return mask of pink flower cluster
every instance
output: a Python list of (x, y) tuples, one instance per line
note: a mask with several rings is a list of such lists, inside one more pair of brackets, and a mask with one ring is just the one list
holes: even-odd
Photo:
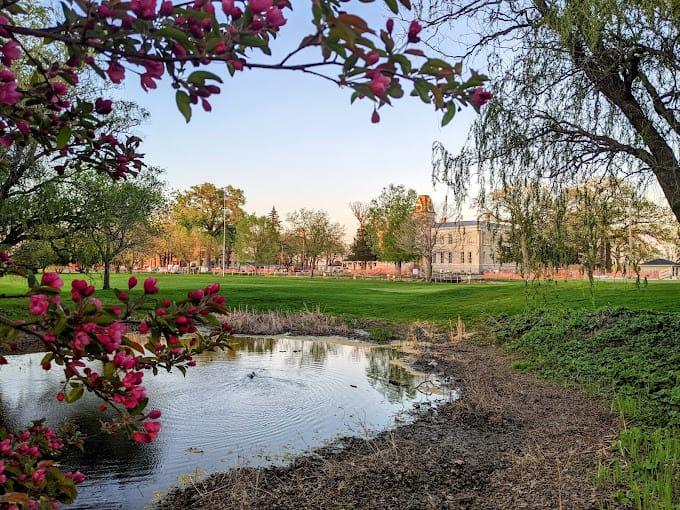
[[(40, 422), (35, 422), (29, 429), (17, 434), (3, 434), (0, 438), (0, 484), (5, 492), (25, 492), (28, 497), (26, 504), (28, 509), (44, 508), (45, 501), (55, 510), (58, 506), (58, 501), (47, 495), (57, 492), (54, 487), (49, 488), (47, 484), (77, 484), (84, 481), (84, 476), (80, 471), (65, 473), (66, 482), (59, 478), (50, 477), (50, 469), (54, 464), (50, 459), (60, 454), (64, 448), (64, 441), (51, 430)], [(3, 506), (4, 509), (12, 506)]]
[(481, 87), (477, 87), (471, 92), (470, 97), (470, 101), (472, 105), (478, 108), (484, 105), (488, 102), (493, 98), (493, 94)]
[[(177, 367), (183, 370), (194, 365), (193, 354), (215, 347), (223, 347), (230, 329), (226, 324), (206, 338), (197, 331), (197, 322), (212, 324), (204, 317), (212, 312), (224, 312), (225, 298), (219, 294), (220, 286), (216, 283), (187, 293), (187, 298), (176, 303), (166, 299), (157, 304), (156, 309), (138, 328), (144, 335), (153, 328), (153, 335), (139, 343), (127, 336), (127, 325), (120, 317), (128, 317), (140, 306), (148, 303), (159, 290), (157, 278), (146, 278), (142, 284), (143, 292), (132, 294), (139, 281), (133, 276), (128, 281), (128, 291), (118, 291), (117, 296), (125, 308), (125, 315), (119, 306), (105, 306), (95, 298), (96, 289), (84, 280), (74, 280), (71, 285), (72, 306), (66, 305), (58, 298), (64, 283), (57, 273), (44, 273), (38, 286), (31, 291), (28, 305), (30, 313), (41, 319), (28, 324), (44, 341), (47, 352), (41, 364), (46, 371), (56, 362), (63, 367), (66, 378), (63, 389), (56, 394), (57, 400), (70, 403), (81, 397), (85, 390), (92, 391), (106, 402), (99, 407), (103, 413), (111, 405), (123, 415), (117, 421), (102, 421), (102, 429), (112, 433), (124, 429), (135, 442), (147, 443), (156, 439), (161, 429), (161, 411), (153, 410), (143, 414), (148, 399), (144, 385), (144, 370)], [(0, 485), (10, 481), (15, 485), (26, 483), (26, 494), (39, 494), (41, 506), (45, 501), (45, 493), (54, 494), (54, 484), (79, 483), (84, 479), (80, 471), (52, 477), (53, 464), (42, 464), (63, 450), (64, 442), (47, 428), (37, 423), (32, 429), (19, 435), (0, 435)], [(13, 466), (21, 461), (23, 471), (20, 476), (7, 475), (7, 466)], [(101, 365), (90, 365), (87, 361), (98, 361)]]

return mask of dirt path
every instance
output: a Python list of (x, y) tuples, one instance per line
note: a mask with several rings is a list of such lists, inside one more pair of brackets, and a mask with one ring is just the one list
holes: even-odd
[(159, 508), (264, 509), (593, 509), (606, 497), (606, 491), (594, 487), (594, 474), (599, 461), (607, 454), (607, 447), (617, 434), (617, 419), (608, 408), (577, 391), (556, 386), (510, 368), (511, 356), (492, 346), (464, 345), (427, 348), (414, 363), (435, 370), (453, 386), (462, 388), (462, 398), (429, 413), (411, 424), (383, 433), (371, 440), (346, 439), (343, 448), (322, 448), (288, 466), (263, 469), (238, 469), (215, 475), (185, 490), (175, 492), (159, 504)]

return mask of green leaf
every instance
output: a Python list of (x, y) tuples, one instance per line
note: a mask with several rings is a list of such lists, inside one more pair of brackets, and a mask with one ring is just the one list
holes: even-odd
[(72, 131), (70, 127), (64, 126), (60, 131), (57, 136), (56, 140), (57, 148), (61, 149), (65, 147), (68, 143), (72, 135)]
[(427, 82), (423, 81), (416, 81), (414, 85), (415, 90), (420, 97), (424, 103), (430, 103), (429, 93), (429, 86)]
[(410, 61), (405, 55), (399, 54), (395, 54), (391, 56), (391, 60), (398, 63), (400, 66), (404, 75), (410, 75), (412, 70), (412, 66)]
[(399, 10), (397, 0), (385, 0), (385, 2), (390, 9), (393, 13), (398, 14)]
[(147, 405), (148, 403), (148, 398), (143, 398), (136, 407), (130, 410), (129, 409), (129, 414), (133, 416), (135, 416), (141, 414)]
[(184, 117), (187, 123), (190, 121), (192, 113), (190, 99), (189, 95), (185, 92), (180, 90), (176, 94), (176, 103), (178, 108), (180, 112)]
[(442, 127), (447, 125), (454, 117), (456, 112), (456, 108), (454, 104), (450, 103), (447, 110), (442, 119), (441, 125)]
[(205, 82), (205, 80), (213, 80), (223, 84), (223, 80), (217, 75), (211, 72), (202, 70), (192, 72), (188, 78), (189, 82), (199, 85), (203, 85)]
[(72, 403), (78, 400), (82, 397), (84, 393), (84, 389), (82, 385), (79, 385), (75, 387), (65, 395), (65, 401), (68, 403)]
[(176, 41), (181, 44), (184, 48), (189, 49), (192, 47), (191, 41), (190, 40), (186, 33), (179, 29), (172, 27), (167, 26), (160, 29), (155, 32), (156, 34)]
[(268, 43), (262, 38), (250, 35), (241, 35), (239, 41), (242, 45), (261, 48), (268, 48)]

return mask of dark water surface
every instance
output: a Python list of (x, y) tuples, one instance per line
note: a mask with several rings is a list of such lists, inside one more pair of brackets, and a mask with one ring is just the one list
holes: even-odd
[[(243, 465), (260, 465), (288, 460), (294, 453), (319, 445), (340, 435), (362, 435), (391, 426), (417, 403), (431, 402), (441, 397), (424, 393), (415, 388), (427, 378), (409, 371), (395, 361), (401, 356), (394, 347), (382, 347), (361, 343), (291, 337), (237, 339), (232, 352), (211, 353), (200, 357), (184, 378), (178, 373), (144, 376), (151, 407), (162, 409), (163, 428), (157, 441), (147, 445), (137, 445), (123, 438), (98, 434), (88, 439), (85, 454), (72, 453), (63, 463), (81, 469), (88, 479), (80, 487), (77, 508), (142, 508), (152, 500), (155, 494), (190, 478)], [(77, 422), (84, 432), (96, 434), (101, 415), (97, 410), (98, 401), (89, 395), (72, 405), (56, 402), (55, 395), (64, 376), (59, 370), (44, 371), (40, 365), (41, 354), (7, 356), (9, 364), (0, 368), (0, 421), (13, 430), (25, 427), (33, 419), (43, 417), (53, 426), (67, 419)]]

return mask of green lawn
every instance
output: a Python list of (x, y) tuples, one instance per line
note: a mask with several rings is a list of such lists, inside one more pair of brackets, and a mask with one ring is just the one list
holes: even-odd
[[(527, 287), (523, 282), (487, 282), (475, 284), (433, 284), (368, 280), (280, 277), (217, 276), (211, 275), (155, 275), (158, 279), (162, 294), (174, 298), (184, 297), (189, 289), (202, 287), (214, 281), (220, 281), (230, 304), (235, 307), (246, 306), (255, 309), (295, 310), (318, 307), (326, 313), (364, 319), (378, 318), (395, 322), (432, 321), (443, 324), (460, 316), (467, 321), (474, 321), (492, 315), (503, 313), (514, 314), (542, 307), (557, 307), (575, 309), (608, 306), (622, 306), (634, 309), (648, 309), (664, 311), (680, 311), (680, 282), (652, 282), (638, 289), (633, 282), (596, 282), (592, 298), (588, 283), (577, 281), (546, 283)], [(24, 292), (26, 283), (23, 279), (12, 276), (0, 278), (0, 295)], [(26, 299), (0, 299), (0, 309), (14, 316), (24, 314)], [(112, 285), (122, 289), (127, 287), (127, 275), (113, 274)], [(97, 293), (106, 302), (114, 302), (113, 292)], [(89, 278), (95, 286), (101, 287), (100, 275), (94, 275)], [(71, 279), (84, 277), (80, 275), (63, 275), (69, 289)], [(141, 281), (145, 275), (137, 275)]]

